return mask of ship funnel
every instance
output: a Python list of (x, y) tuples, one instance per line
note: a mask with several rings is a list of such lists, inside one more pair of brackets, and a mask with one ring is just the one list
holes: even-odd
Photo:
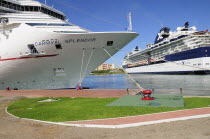
[(139, 49), (137, 45), (134, 50), (135, 51), (139, 51)]
[(188, 28), (189, 26), (189, 22), (186, 22), (184, 26), (186, 27), (184, 28)]
[(155, 43), (155, 44), (160, 42), (164, 40), (165, 38), (169, 37), (170, 33), (170, 28), (166, 27), (163, 27), (157, 35), (157, 36), (154, 43)]
[(188, 31), (189, 29), (189, 22), (186, 22), (182, 28), (181, 31)]

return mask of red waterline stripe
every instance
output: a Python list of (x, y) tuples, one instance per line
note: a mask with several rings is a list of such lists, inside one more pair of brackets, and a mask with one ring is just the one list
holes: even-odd
[(26, 59), (37, 58), (50, 57), (58, 56), (58, 54), (54, 54), (52, 55), (44, 55), (32, 57), (24, 57), (14, 58), (4, 59), (0, 59), (0, 61), (6, 61), (13, 60)]

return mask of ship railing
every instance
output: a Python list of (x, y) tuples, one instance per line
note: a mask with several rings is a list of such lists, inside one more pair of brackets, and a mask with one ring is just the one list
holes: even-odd
[[(151, 49), (155, 50), (153, 49), (158, 49), (166, 46), (170, 44), (177, 44), (177, 42), (180, 42), (184, 40), (185, 39), (191, 38), (189, 37), (191, 36), (187, 36), (183, 38), (179, 38), (179, 40), (177, 35), (177, 37), (175, 36), (174, 38), (178, 38), (176, 40), (170, 42), (170, 40), (166, 40), (163, 42), (162, 42), (155, 44), (151, 45), (150, 50)], [(145, 52), (143, 51), (138, 52), (140, 53), (136, 53), (139, 54)], [(149, 49), (145, 49), (145, 50), (149, 50)], [(136, 56), (134, 55), (136, 54), (132, 55), (132, 56)]]
[(201, 40), (196, 40), (194, 41), (184, 42), (188, 45), (193, 45), (202, 44), (204, 42)]
[[(195, 88), (192, 86), (187, 85), (187, 83), (180, 84), (176, 84), (176, 82), (172, 82), (171, 85), (173, 84), (173, 87), (169, 86), (164, 88), (154, 88), (153, 91), (157, 93), (155, 94), (166, 94), (168, 95), (170, 91), (170, 95), (174, 94), (175, 95), (180, 94), (186, 96), (193, 96), (202, 97), (200, 96), (204, 97), (206, 97), (204, 96), (209, 97), (209, 88), (207, 87), (199, 88)], [(168, 78), (172, 77), (172, 75), (167, 75)], [(189, 83), (192, 84), (192, 81), (189, 80)], [(177, 88), (174, 87), (174, 85), (175, 83)], [(185, 82), (188, 81), (183, 78)], [(166, 75), (165, 78), (163, 79), (166, 79)], [(159, 84), (158, 82), (157, 87)], [(185, 77), (185, 75), (182, 76)], [(197, 75), (200, 76), (202, 75)], [(189, 74), (188, 76), (190, 76)], [(193, 83), (195, 83), (194, 81)]]
[(171, 42), (169, 40), (168, 44), (167, 41), (164, 45), (163, 42), (153, 45), (156, 47), (151, 47), (151, 49), (157, 49), (168, 46), (169, 44), (171, 44), (169, 45), (174, 44), (180, 41), (182, 41), (186, 38), (180, 38), (182, 39), (178, 39)]

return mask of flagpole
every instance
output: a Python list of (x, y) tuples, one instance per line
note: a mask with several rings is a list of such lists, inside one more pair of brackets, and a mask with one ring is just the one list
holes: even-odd
[(45, 6), (46, 4), (46, 0), (45, 1)]
[(132, 13), (130, 11), (128, 17), (129, 23), (128, 32), (132, 32), (133, 28), (132, 27)]

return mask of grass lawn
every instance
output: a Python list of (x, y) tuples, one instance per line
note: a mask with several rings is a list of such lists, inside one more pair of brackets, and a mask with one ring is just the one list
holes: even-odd
[(111, 107), (107, 106), (106, 105), (118, 99), (119, 98), (53, 98), (56, 99), (60, 99), (60, 101), (52, 102), (38, 102), (38, 101), (47, 99), (49, 98), (25, 98), (18, 101), (13, 102), (8, 108), (8, 112), (16, 116), (23, 118), (27, 118), (48, 121), (60, 122), (67, 121), (74, 121), (83, 120), (98, 119), (109, 118), (129, 116), (140, 115), (154, 113), (170, 111), (186, 109), (198, 108), (203, 107), (208, 107), (210, 104), (210, 98), (184, 98), (185, 106), (184, 108), (180, 108), (158, 107), (131, 107), (125, 106), (119, 107), (115, 106)]
[(123, 72), (110, 72), (106, 73), (94, 73), (89, 75), (104, 75), (117, 74), (126, 74)]

